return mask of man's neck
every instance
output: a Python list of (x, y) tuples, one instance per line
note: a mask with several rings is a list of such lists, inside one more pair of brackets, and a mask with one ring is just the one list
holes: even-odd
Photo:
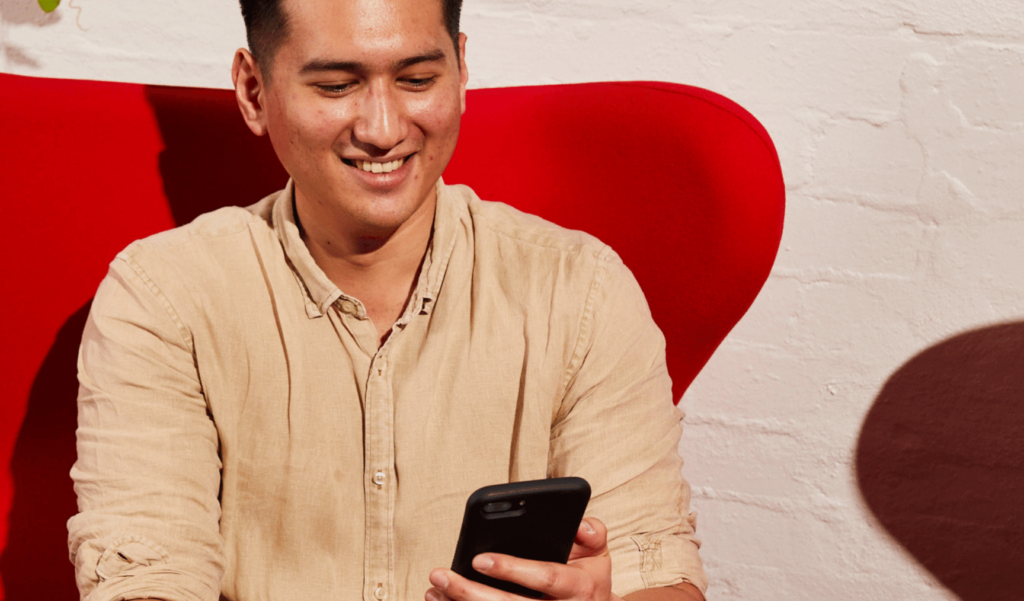
[(436, 197), (422, 206), (421, 210), (393, 231), (358, 231), (328, 220), (305, 214), (300, 203), (296, 204), (297, 219), (300, 223), (303, 239), (313, 259), (329, 279), (346, 294), (361, 300), (377, 330), (381, 345), (386, 338), (393, 324), (401, 315), (411, 295), (431, 237)]

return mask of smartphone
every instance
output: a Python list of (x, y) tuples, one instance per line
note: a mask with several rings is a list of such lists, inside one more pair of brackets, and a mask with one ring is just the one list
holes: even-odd
[(477, 572), (471, 565), (473, 558), (480, 553), (493, 552), (539, 561), (566, 563), (590, 497), (591, 489), (585, 479), (575, 477), (518, 482), (489, 486), (478, 489), (468, 499), (452, 566), (453, 571), (469, 579), (511, 593), (534, 598), (543, 597), (541, 593), (513, 583), (492, 578)]

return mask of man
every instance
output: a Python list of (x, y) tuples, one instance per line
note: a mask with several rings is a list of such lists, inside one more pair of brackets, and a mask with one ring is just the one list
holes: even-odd
[(286, 189), (247, 209), (227, 208), (133, 245), (118, 255), (94, 302), (80, 357), (79, 459), (73, 471), (81, 512), (68, 523), (80, 589), (93, 601), (143, 599), (414, 599), (472, 601), (508, 598), (501, 592), (463, 579), (448, 570), (466, 497), (477, 487), (504, 481), (575, 475), (590, 480), (594, 495), (567, 566), (482, 554), (473, 564), (484, 573), (540, 590), (554, 599), (701, 599), (702, 575), (677, 449), (680, 431), (664, 363), (664, 345), (634, 279), (612, 251), (588, 235), (564, 230), (439, 181), (456, 143), (467, 83), (465, 35), (458, 33), (458, 0), (241, 0), (252, 51), (238, 50), (232, 70), (239, 106), (253, 133), (269, 136), (291, 179)]

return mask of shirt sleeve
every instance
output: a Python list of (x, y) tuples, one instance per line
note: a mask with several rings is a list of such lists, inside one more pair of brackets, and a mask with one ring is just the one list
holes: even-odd
[(78, 459), (71, 472), (78, 498), (79, 513), (69, 521), (69, 549), (83, 601), (116, 601), (151, 597), (171, 601), (217, 601), (224, 569), (219, 523), (220, 466), (217, 431), (209, 414), (196, 368), (190, 334), (168, 300), (127, 251), (114, 260), (94, 299), (79, 355), (79, 424), (77, 434)]
[(585, 478), (592, 486), (592, 498), (586, 514), (600, 519), (608, 528), (613, 574), (613, 591), (621, 596), (639, 589), (673, 585), (686, 580), (704, 592), (708, 584), (698, 553), (700, 541), (695, 538), (696, 515), (689, 512), (690, 488), (681, 475), (682, 460), (678, 453), (682, 414), (672, 403), (671, 381), (666, 368), (664, 337), (654, 322), (641, 289), (628, 269), (609, 248), (600, 259), (581, 321), (579, 341), (569, 365), (565, 394), (552, 431), (551, 469), (553, 477), (573, 475)]

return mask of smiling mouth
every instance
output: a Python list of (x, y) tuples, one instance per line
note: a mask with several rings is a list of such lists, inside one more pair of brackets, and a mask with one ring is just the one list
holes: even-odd
[(360, 170), (372, 173), (382, 174), (390, 173), (402, 167), (409, 157), (404, 157), (388, 162), (381, 162), (358, 160), (342, 159), (346, 164)]

